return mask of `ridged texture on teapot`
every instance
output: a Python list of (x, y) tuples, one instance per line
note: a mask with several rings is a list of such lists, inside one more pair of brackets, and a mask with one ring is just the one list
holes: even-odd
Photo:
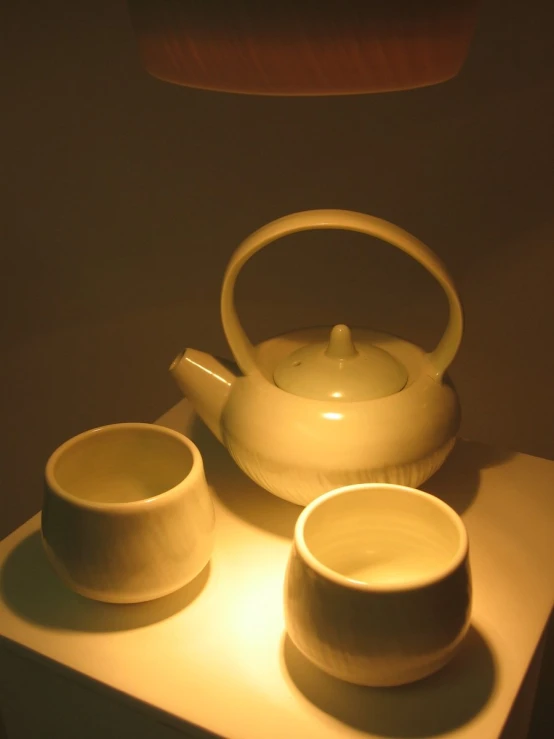
[(238, 445), (230, 437), (225, 440), (233, 459), (244, 472), (259, 485), (280, 498), (296, 504), (304, 506), (322, 494), (336, 488), (352, 484), (381, 482), (404, 485), (410, 487), (418, 487), (439, 469), (454, 446), (457, 439), (453, 438), (427, 456), (414, 462), (375, 469), (339, 470), (326, 472), (290, 467), (284, 468)]

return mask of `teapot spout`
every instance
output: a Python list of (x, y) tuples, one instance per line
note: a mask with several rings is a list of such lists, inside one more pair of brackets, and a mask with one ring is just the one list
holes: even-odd
[(221, 429), (221, 416), (226, 403), (232, 385), (236, 377), (213, 356), (194, 349), (187, 349), (176, 357), (170, 366), (169, 370), (183, 393), (191, 403), (198, 414), (219, 441), (223, 443)]

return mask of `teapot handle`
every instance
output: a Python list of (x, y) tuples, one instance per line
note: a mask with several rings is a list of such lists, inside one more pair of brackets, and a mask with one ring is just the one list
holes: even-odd
[(234, 289), (237, 276), (248, 259), (265, 246), (282, 237), (300, 231), (316, 229), (339, 229), (360, 232), (379, 238), (402, 250), (416, 260), (434, 276), (445, 291), (449, 305), (449, 320), (444, 333), (435, 349), (427, 356), (433, 368), (432, 375), (436, 380), (440, 380), (457, 353), (461, 340), (463, 328), (463, 315), (460, 301), (452, 280), (445, 266), (433, 251), (409, 233), (397, 226), (379, 218), (356, 212), (334, 209), (322, 209), (295, 213), (280, 218), (265, 225), (246, 238), (232, 255), (224, 276), (221, 298), (221, 313), (223, 329), (230, 348), (240, 369), (246, 375), (260, 372), (257, 365), (253, 346), (244, 332), (236, 313), (234, 299)]

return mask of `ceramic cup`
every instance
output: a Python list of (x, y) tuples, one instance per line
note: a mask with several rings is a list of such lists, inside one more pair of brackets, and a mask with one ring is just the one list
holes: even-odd
[(288, 635), (300, 652), (318, 667), (336, 678), (366, 686), (393, 686), (415, 681), (440, 669), (453, 655), (469, 627), (471, 604), (471, 583), (468, 556), (468, 537), (460, 517), (446, 504), (432, 495), (407, 487), (389, 484), (361, 484), (341, 488), (325, 494), (308, 505), (298, 518), (285, 581), (285, 619)]
[(214, 529), (214, 509), (199, 450), (191, 441), (179, 433), (160, 426), (142, 423), (121, 423), (87, 431), (63, 443), (48, 460), (45, 472), (45, 490), (42, 515), (42, 539), (48, 558), (58, 574), (69, 587), (88, 598), (115, 603), (130, 603), (151, 600), (173, 592), (188, 583), (206, 566), (212, 553)]

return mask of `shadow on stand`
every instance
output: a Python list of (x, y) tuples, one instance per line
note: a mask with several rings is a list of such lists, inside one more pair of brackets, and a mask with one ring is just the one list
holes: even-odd
[(471, 627), (456, 656), (444, 667), (432, 676), (411, 684), (392, 688), (372, 688), (352, 685), (327, 675), (309, 662), (285, 635), (282, 642), (281, 665), (284, 676), (294, 689), (321, 711), (358, 730), (379, 736), (401, 738), (430, 737), (447, 733), (469, 722), (486, 704), (493, 692), (495, 684), (495, 667), (493, 655), (484, 638), (475, 627)]

